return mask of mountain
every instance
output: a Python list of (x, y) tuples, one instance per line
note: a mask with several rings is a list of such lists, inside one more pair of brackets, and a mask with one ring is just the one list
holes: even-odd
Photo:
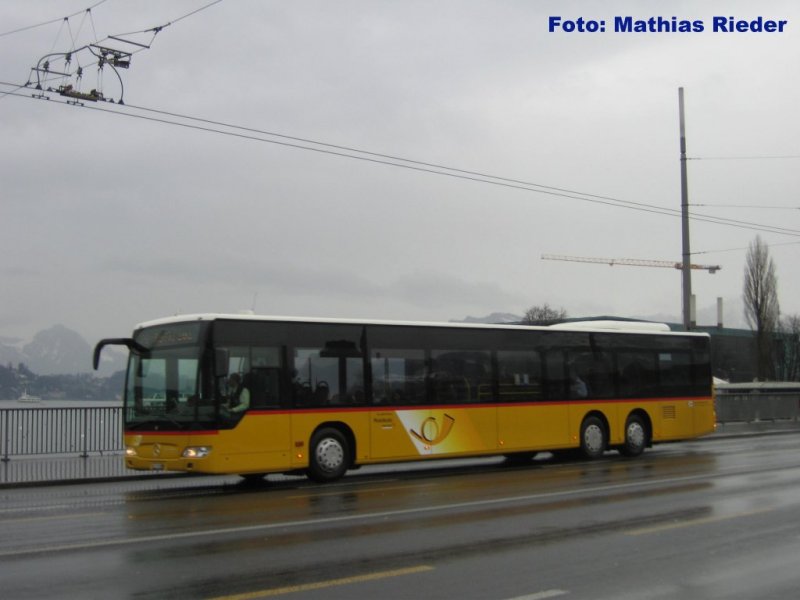
[(18, 338), (0, 337), (0, 365), (6, 365), (10, 364), (15, 365), (25, 361), (24, 355), (21, 347), (22, 341)]
[(88, 343), (76, 332), (62, 325), (56, 325), (48, 329), (38, 332), (30, 343), (23, 347), (23, 352), (27, 359), (26, 364), (30, 370), (40, 375), (46, 375), (88, 372), (92, 370), (91, 363), (91, 349)]
[[(0, 338), (0, 364), (5, 365), (9, 364), (16, 365), (23, 362), (29, 370), (38, 375), (76, 374), (92, 372), (92, 348), (80, 334), (62, 325), (55, 325), (37, 333), (29, 343), (25, 344), (19, 340), (7, 338)], [(123, 353), (106, 350), (103, 354), (100, 375), (108, 375), (115, 371), (124, 369), (126, 357)]]

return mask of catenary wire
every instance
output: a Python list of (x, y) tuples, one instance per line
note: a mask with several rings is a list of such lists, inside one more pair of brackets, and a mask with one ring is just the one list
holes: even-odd
[[(434, 169), (439, 169), (476, 177), (541, 189), (568, 194), (576, 194), (586, 198), (596, 198), (601, 204), (605, 202), (656, 211), (675, 216), (681, 216), (680, 210), (610, 197), (582, 192), (479, 172), (466, 170), (392, 155), (373, 152), (352, 147), (322, 142), (306, 138), (302, 138), (223, 122), (129, 104), (127, 108), (198, 122), (264, 135), (286, 139), (349, 152), (356, 152), (360, 154), (427, 167)], [(754, 225), (749, 222), (710, 215), (699, 214), (695, 216), (727, 222), (739, 225)], [(769, 226), (765, 226), (775, 230), (784, 230), (794, 233), (798, 230)]]
[[(675, 217), (681, 216), (678, 210), (641, 203), (636, 203), (569, 190), (555, 192), (564, 188), (554, 188), (546, 189), (543, 185), (535, 189), (536, 184), (516, 183), (489, 175), (468, 175), (469, 171), (449, 172), (426, 166), (427, 163), (403, 164), (372, 156), (360, 156), (337, 150), (307, 146), (291, 142), (268, 139), (247, 133), (239, 133), (165, 119), (135, 114), (105, 107), (76, 103), (81, 107), (90, 110), (104, 112), (149, 121), (255, 141), (385, 165), (504, 187), (620, 208)], [(779, 227), (706, 215), (691, 215), (691, 220), (770, 233), (800, 237), (800, 230)], [(75, 102), (60, 101), (56, 99), (49, 100), (57, 104), (75, 106)], [(32, 96), (11, 92), (6, 94), (29, 99), (37, 99)], [(15, 85), (1, 81), (0, 85)]]
[(148, 28), (147, 29), (117, 34), (115, 34), (120, 36), (125, 35), (132, 35), (140, 33), (147, 33), (152, 32), (157, 33), (165, 28), (191, 16), (209, 8), (214, 5), (223, 1), (221, 0), (213, 0), (213, 1), (203, 6), (178, 17), (162, 25)]
[(800, 158), (800, 155), (756, 155), (752, 156), (705, 156), (688, 157), (687, 160), (775, 160), (796, 159)]
[(762, 210), (766, 209), (773, 210), (800, 210), (800, 206), (791, 206), (787, 205), (779, 206), (744, 205), (730, 204), (700, 203), (692, 203), (688, 206), (697, 207), (731, 208), (754, 209)]
[(57, 18), (43, 22), (0, 33), (0, 37), (2, 37), (36, 28), (66, 20), (75, 16), (88, 12), (107, 1), (108, 0), (100, 0), (89, 7), (66, 16)]
[[(718, 250), (711, 250), (692, 252), (691, 255), (713, 254), (740, 251), (750, 249), (747, 247), (739, 247), (735, 248), (731, 248)], [(784, 242), (782, 243), (770, 243), (765, 245), (770, 248), (780, 246), (792, 245), (796, 245), (800, 244), (800, 242)]]

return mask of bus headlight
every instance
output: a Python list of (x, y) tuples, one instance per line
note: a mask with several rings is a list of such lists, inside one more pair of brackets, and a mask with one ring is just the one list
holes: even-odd
[(133, 446), (126, 446), (125, 451), (125, 456), (128, 457), (133, 457), (137, 456), (137, 452), (135, 447)]
[(182, 454), (182, 457), (191, 459), (204, 458), (208, 456), (211, 452), (212, 448), (209, 446), (198, 446), (196, 447), (189, 447), (185, 448)]

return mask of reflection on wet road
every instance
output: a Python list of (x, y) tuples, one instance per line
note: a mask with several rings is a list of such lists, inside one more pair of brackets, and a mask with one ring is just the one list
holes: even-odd
[(3, 490), (0, 511), (0, 559), (4, 597), (23, 598), (61, 597), (310, 598), (487, 598), (554, 597), (567, 594), (572, 598), (774, 597), (800, 588), (800, 574), (791, 562), (800, 549), (800, 528), (793, 521), (800, 504), (800, 439), (793, 434), (689, 442), (659, 447), (632, 461), (611, 454), (597, 462), (555, 460), (548, 455), (521, 467), (493, 459), (363, 469), (333, 485), (317, 486), (300, 479), (282, 477), (259, 485), (244, 485), (236, 478), (205, 478)]

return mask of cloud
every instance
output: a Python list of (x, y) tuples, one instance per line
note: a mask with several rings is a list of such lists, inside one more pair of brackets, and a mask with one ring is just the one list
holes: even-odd
[[(217, 5), (161, 30), (149, 50), (136, 53), (124, 77), (126, 105), (65, 106), (56, 94), (50, 101), (8, 96), (0, 99), (0, 121), (5, 137), (0, 152), (0, 334), (25, 337), (60, 321), (89, 338), (125, 334), (137, 322), (179, 311), (232, 311), (253, 306), (268, 313), (437, 320), (498, 311), (519, 312), (546, 301), (578, 316), (588, 313), (630, 315), (678, 313), (681, 278), (667, 270), (543, 263), (541, 253), (620, 258), (681, 259), (679, 219), (358, 161), (127, 116), (174, 118), (133, 108), (145, 107), (637, 202), (679, 208), (677, 87), (686, 87), (689, 150), (693, 154), (795, 154), (800, 82), (793, 75), (800, 47), (797, 35), (549, 34), (546, 16), (663, 15), (663, 2), (615, 0), (593, 7), (584, 2), (372, 1), (266, 3), (245, 0)], [(797, 185), (796, 161), (695, 161), (688, 166), (692, 202), (765, 206), (791, 201)], [(103, 3), (91, 11), (98, 36), (153, 27), (197, 8), (197, 2)], [(39, 57), (63, 43), (56, 24), (0, 38), (0, 81), (22, 83)], [(693, 280), (699, 306), (712, 305), (718, 295), (730, 306), (740, 297), (744, 252), (701, 255), (724, 269), (715, 276), (697, 273)], [(692, 247), (697, 252), (746, 247), (755, 231), (692, 222)], [(63, 3), (0, 3), (5, 31), (63, 14)], [(800, 285), (792, 271), (794, 246), (775, 247), (783, 310), (800, 313)], [(721, 216), (798, 228), (791, 215), (759, 209), (712, 209)], [(705, 19), (717, 6), (675, 1), (669, 14)], [(770, 2), (774, 16), (800, 22), (797, 3)], [(737, 0), (725, 4), (726, 13), (750, 16), (752, 4)], [(86, 65), (84, 84), (97, 86), (98, 72)], [(108, 72), (101, 74), (110, 91), (116, 79)], [(774, 235), (768, 242), (793, 241), (792, 237)]]

